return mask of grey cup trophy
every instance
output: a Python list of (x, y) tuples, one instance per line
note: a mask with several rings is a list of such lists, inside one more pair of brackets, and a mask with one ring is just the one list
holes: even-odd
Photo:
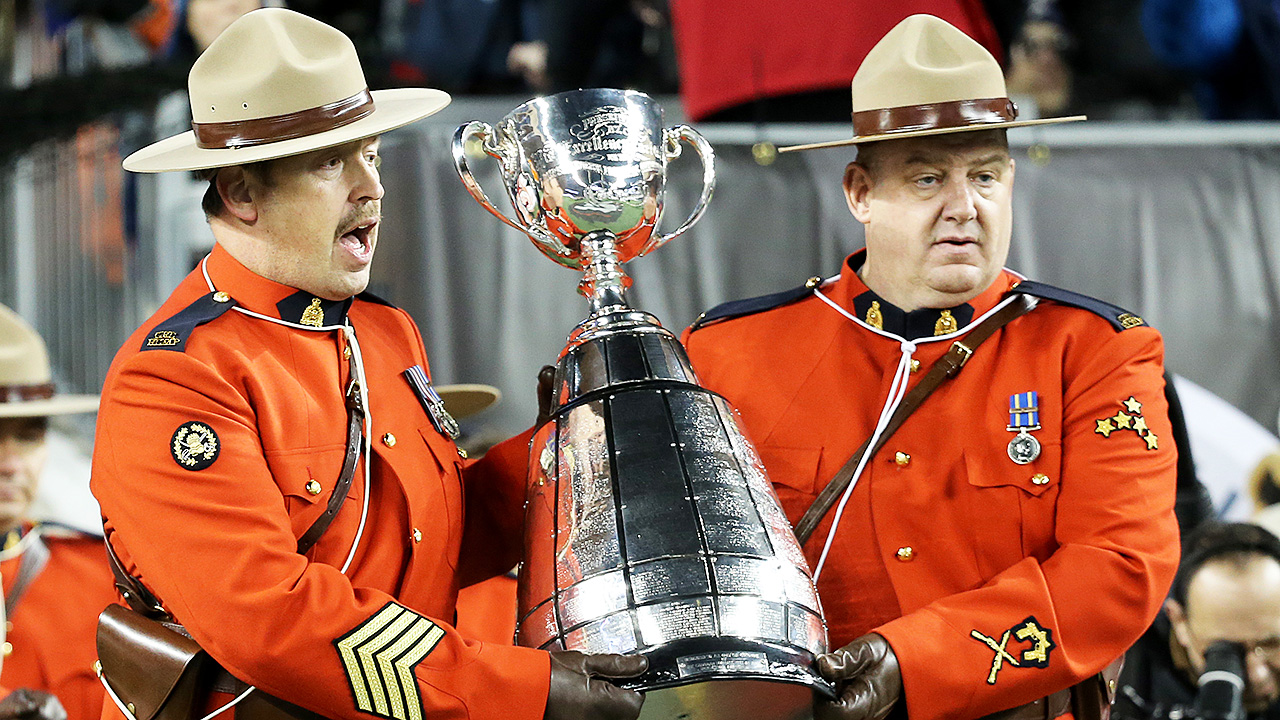
[[(826, 650), (826, 628), (810, 571), (758, 457), (723, 398), (699, 386), (682, 344), (651, 315), (629, 307), (624, 297), (629, 281), (621, 264), (649, 252), (687, 230), (704, 211), (714, 185), (713, 152), (701, 135), (687, 126), (664, 129), (661, 106), (640, 92), (589, 88), (536, 99), (517, 107), (494, 127), (475, 121), (459, 128), (452, 143), (456, 168), (472, 196), (494, 215), (530, 236), (539, 250), (561, 264), (585, 272), (579, 288), (590, 302), (590, 315), (573, 330), (556, 366), (554, 419), (537, 429), (532, 445), (525, 528), (525, 560), (520, 570), (517, 643), (530, 647), (600, 653), (644, 653), (651, 663), (643, 677), (619, 683), (647, 694), (641, 717), (651, 720), (789, 720), (810, 715), (814, 690), (829, 696), (832, 688), (811, 668), (815, 655)], [(671, 234), (658, 234), (667, 161), (680, 156), (682, 140), (690, 143), (703, 163), (703, 192), (690, 217)], [(508, 218), (491, 203), (470, 171), (468, 157), (497, 158), (516, 217)]]

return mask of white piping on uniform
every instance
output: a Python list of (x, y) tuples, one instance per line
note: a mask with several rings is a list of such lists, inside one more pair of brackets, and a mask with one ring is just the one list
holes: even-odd
[(865, 323), (822, 293), (821, 286), (813, 288), (814, 295), (857, 325), (881, 336), (898, 342), (902, 353), (889, 388), (888, 394), (868, 445), (868, 452), (864, 453), (857, 466), (850, 482), (841, 497), (813, 574), (815, 586), (823, 569), (846, 505), (870, 458), (870, 449), (875, 447), (906, 393), (909, 382), (911, 358), (919, 344), (948, 341), (962, 336), (987, 318), (1015, 300), (1012, 296), (1003, 300), (991, 309), (962, 328), (952, 333), (911, 341)]
[[(372, 424), (365, 370), (359, 344), (354, 329), (348, 322), (338, 325), (317, 327), (298, 324), (251, 311), (237, 305), (231, 308), (245, 315), (295, 329), (314, 332), (342, 331), (352, 351), (358, 391), (364, 412), (363, 432), (364, 472), (364, 491), (360, 521), (348, 555), (339, 572), (346, 574), (352, 563), (367, 523), (371, 485)], [(237, 704), (255, 690), (257, 686), (250, 686), (228, 703), (207, 715), (200, 720), (211, 720)], [(104, 674), (99, 673), (99, 678), (113, 701), (128, 720), (137, 720), (134, 714), (127, 709), (107, 682)], [(200, 268), (210, 292), (217, 291), (207, 271), (208, 255), (200, 262)]]

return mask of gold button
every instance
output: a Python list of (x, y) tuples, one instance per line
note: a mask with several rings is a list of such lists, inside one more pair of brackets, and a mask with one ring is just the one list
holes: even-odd
[(343, 347), (343, 359), (350, 359), (352, 354), (350, 346)]
[(0, 648), (0, 652), (4, 656), (9, 656), (13, 651), (13, 645), (9, 642), (5, 641)]
[(896, 557), (899, 561), (908, 562), (914, 558), (914, 550), (909, 546), (900, 547), (896, 552)]
[(422, 534), (420, 530), (416, 528), (412, 529), (412, 537), (415, 543), (420, 543), (422, 539)]
[(920, 360), (916, 359), (912, 359), (910, 362), (910, 371), (913, 373), (918, 372), (921, 366)]
[(1114, 693), (1116, 686), (1116, 681), (1113, 679), (1108, 680), (1108, 688), (1109, 692)]
[(305, 487), (308, 493), (314, 496), (320, 494), (322, 490), (322, 485), (317, 481), (313, 479), (308, 481)]
[(382, 440), (383, 444), (390, 448), (395, 446), (396, 442), (396, 438), (392, 433), (388, 432), (382, 436)]
[(130, 715), (134, 715), (136, 712), (135, 704), (131, 703), (127, 703), (127, 709)]
[(1046, 475), (1041, 473), (1036, 473), (1031, 479), (1032, 483), (1039, 486), (1048, 484), (1050, 482), (1050, 478)]
[(5, 626), (6, 632), (12, 632), (14, 628), (12, 621), (7, 621), (5, 622)]
[(225, 303), (230, 301), (230, 295), (224, 291), (219, 291), (214, 293), (213, 298), (214, 301), (220, 303)]
[(102, 674), (102, 666), (100, 662), (95, 660), (93, 665), (93, 669), (95, 673), (100, 678)]
[(895, 453), (895, 461), (898, 466), (904, 467), (910, 464), (911, 460), (911, 455), (900, 451)]
[(457, 450), (459, 456), (464, 459), (468, 459), (468, 453), (464, 448), (458, 447)]
[(808, 289), (812, 289), (816, 287), (822, 283), (822, 278), (818, 276), (813, 276), (806, 281), (805, 286)]

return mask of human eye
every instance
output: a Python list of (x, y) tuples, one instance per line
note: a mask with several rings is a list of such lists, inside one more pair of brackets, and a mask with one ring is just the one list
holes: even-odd
[(938, 176), (931, 174), (925, 174), (914, 177), (913, 184), (921, 188), (931, 188), (936, 186), (940, 182), (940, 178)]

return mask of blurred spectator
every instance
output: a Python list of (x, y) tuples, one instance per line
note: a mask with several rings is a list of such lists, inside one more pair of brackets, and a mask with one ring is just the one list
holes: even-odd
[(171, 34), (162, 51), (164, 58), (181, 66), (184, 71), (189, 69), (191, 64), (228, 25), (249, 11), (263, 7), (284, 7), (284, 0), (175, 0), (175, 20)]
[(1113, 713), (1118, 720), (1197, 720), (1194, 706), (1199, 678), (1205, 670), (1204, 650), (1211, 644), (1223, 640), (1243, 645), (1245, 709), (1250, 720), (1274, 720), (1280, 716), (1280, 683), (1280, 539), (1256, 524), (1207, 524), (1187, 538), (1180, 567), (1165, 607), (1151, 627), (1126, 654)]
[(539, 0), (398, 0), (398, 4), (389, 4), (384, 34), (391, 75), (397, 84), (429, 85), (458, 93), (482, 93), (543, 92), (546, 88), (546, 44), (538, 40)]
[(542, 0), (542, 36), (548, 48), (547, 72), (550, 93), (586, 87), (609, 87), (638, 89), (652, 93), (669, 92), (675, 89), (675, 75), (664, 70), (672, 65), (674, 58), (664, 60), (670, 24), (665, 0)]
[(1195, 96), (1205, 116), (1211, 119), (1280, 119), (1280, 4), (1269, 0), (1144, 0), (1142, 8), (1142, 26), (1155, 54), (1172, 68), (1190, 73), (1196, 79)]
[(1029, 0), (1022, 23), (1010, 46), (1010, 62), (1007, 71), (1009, 90), (1019, 104), (1021, 114), (1030, 117), (1063, 114), (1085, 114), (1094, 119), (1136, 120), (1194, 117), (1184, 77), (1162, 64), (1142, 39), (1141, 0)]
[(687, 115), (695, 121), (849, 122), (849, 86), (852, 78), (871, 46), (901, 20), (915, 13), (930, 13), (951, 23), (986, 47), (998, 59), (1004, 58), (1000, 42), (981, 0), (905, 0), (889, 3), (860, 0), (853, 2), (817, 2), (789, 4), (784, 13), (774, 0), (744, 0), (731, 5), (721, 0), (683, 0), (671, 4), (672, 20), (680, 72), (680, 93)]
[[(115, 599), (115, 589), (101, 537), (47, 523), (33, 524), (28, 513), (47, 459), (46, 435), (50, 416), (96, 411), (97, 396), (61, 395), (54, 392), (47, 352), (39, 335), (10, 309), (0, 305), (0, 575), (3, 579), (4, 605), (8, 620), (0, 685), (52, 692), (66, 709), (69, 720), (92, 720), (101, 716), (103, 690), (94, 672), (96, 619), (101, 610)], [(40, 714), (46, 702), (38, 697), (24, 704), (33, 713)]]

